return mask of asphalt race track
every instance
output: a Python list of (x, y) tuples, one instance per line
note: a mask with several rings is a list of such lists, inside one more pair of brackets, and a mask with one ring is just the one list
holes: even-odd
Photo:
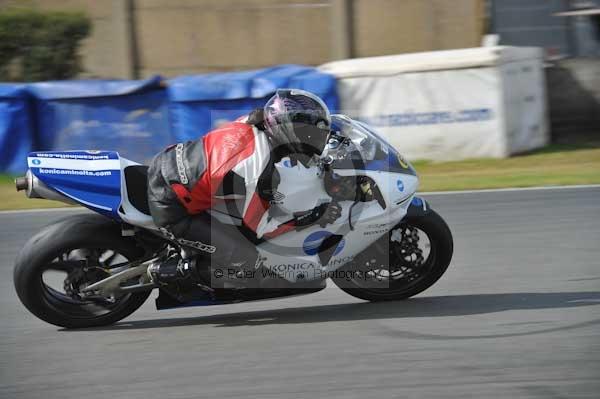
[(449, 270), (439, 283), (420, 296), (404, 302), (370, 304), (354, 299), (333, 286), (315, 295), (278, 300), (207, 308), (192, 308), (155, 312), (152, 299), (131, 317), (114, 326), (93, 330), (65, 331), (37, 320), (18, 302), (12, 283), (13, 260), (22, 244), (42, 226), (70, 212), (0, 213), (0, 342), (0, 398), (144, 398), (465, 398), (600, 398), (600, 188), (478, 193), (428, 196), (431, 204), (446, 218), (455, 235), (455, 257)]

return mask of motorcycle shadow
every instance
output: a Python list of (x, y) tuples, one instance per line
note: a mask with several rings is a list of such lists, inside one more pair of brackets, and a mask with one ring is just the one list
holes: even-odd
[[(308, 306), (233, 313), (194, 317), (124, 321), (107, 327), (89, 328), (82, 331), (96, 330), (105, 331), (147, 329), (187, 326), (211, 325), (215, 327), (255, 326), (285, 324), (304, 324), (343, 321), (373, 320), (377, 319), (428, 318), (485, 314), (511, 310), (523, 310), (565, 308), (600, 305), (600, 292), (555, 292), (553, 293), (518, 293), (461, 295), (418, 297), (402, 301), (378, 302), (372, 303), (366, 302), (331, 305)], [(80, 331), (82, 330), (62, 330), (66, 331)]]

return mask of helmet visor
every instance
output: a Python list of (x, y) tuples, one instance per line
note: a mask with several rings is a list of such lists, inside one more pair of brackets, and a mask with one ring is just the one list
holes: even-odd
[(297, 123), (293, 123), (294, 132), (298, 140), (302, 153), (321, 155), (329, 139), (330, 130), (325, 122), (320, 122), (316, 125), (296, 122)]

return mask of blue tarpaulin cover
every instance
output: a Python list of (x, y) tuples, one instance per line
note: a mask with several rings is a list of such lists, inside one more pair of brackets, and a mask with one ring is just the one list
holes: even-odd
[(0, 171), (14, 174), (23, 172), (27, 167), (27, 163), (26, 156), (32, 149), (33, 132), (31, 108), (27, 92), (24, 85), (18, 84), (0, 84)]
[(173, 141), (168, 124), (168, 108), (166, 94), (160, 76), (149, 79), (137, 81), (105, 80), (41, 82), (29, 85), (28, 89), (35, 98), (37, 119), (36, 123), (37, 129), (35, 150), (108, 150), (117, 151), (123, 156), (139, 162), (146, 162), (156, 153)]
[(233, 120), (264, 104), (277, 88), (297, 88), (307, 90), (321, 96), (333, 112), (339, 109), (335, 78), (312, 67), (296, 65), (283, 65), (257, 70), (178, 77), (168, 81), (167, 90), (161, 77), (155, 77), (144, 80), (88, 80), (43, 82), (24, 85), (0, 83), (0, 172), (20, 173), (26, 169), (26, 154), (31, 151), (59, 150), (102, 150), (117, 151), (124, 157), (144, 163), (169, 144), (198, 138), (224, 122)]
[(335, 78), (331, 75), (320, 72), (315, 68), (297, 65), (282, 65), (258, 70), (189, 76), (184, 76), (168, 80), (168, 90), (172, 131), (177, 141), (186, 141), (200, 137), (224, 122), (233, 120), (258, 107), (262, 107), (277, 88), (295, 88), (307, 90), (321, 97), (332, 111), (339, 109)]

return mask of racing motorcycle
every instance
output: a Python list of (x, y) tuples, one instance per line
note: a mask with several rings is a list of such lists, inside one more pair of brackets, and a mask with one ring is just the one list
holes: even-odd
[[(144, 303), (155, 288), (159, 291), (156, 301), (157, 309), (225, 304), (312, 293), (325, 289), (328, 278), (349, 295), (369, 301), (400, 300), (416, 295), (433, 285), (449, 267), (453, 251), (453, 239), (447, 224), (424, 200), (416, 195), (419, 181), (413, 166), (368, 125), (341, 115), (333, 115), (332, 132), (326, 149), (320, 159), (307, 167), (284, 158), (276, 166), (281, 176), (282, 193), (273, 194), (278, 209), (289, 215), (332, 200), (342, 208), (341, 217), (331, 224), (314, 226), (266, 240), (246, 235), (256, 246), (260, 260), (249, 269), (229, 270), (209, 263), (212, 246), (177, 239), (154, 224), (147, 204), (147, 167), (108, 151), (58, 151), (29, 153), (27, 175), (16, 180), (16, 190), (24, 190), (28, 198), (40, 198), (81, 205), (93, 211), (69, 216), (42, 229), (25, 244), (16, 260), (14, 282), (18, 296), (27, 309), (45, 322), (68, 328), (80, 328), (112, 324), (130, 315)], [(156, 272), (174, 260), (200, 271), (194, 279), (174, 279), (165, 282), (154, 277)], [(236, 225), (243, 231), (242, 221), (223, 205), (210, 210), (211, 215), (223, 223)]]

